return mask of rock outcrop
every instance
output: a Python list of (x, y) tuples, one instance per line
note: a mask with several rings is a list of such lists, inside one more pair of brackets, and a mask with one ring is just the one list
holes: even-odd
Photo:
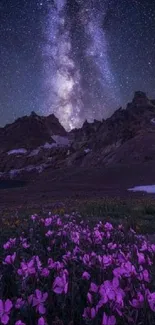
[(4, 128), (1, 128), (0, 133), (0, 153), (5, 152), (9, 150), (18, 148), (33, 149), (41, 145), (45, 144), (46, 141), (51, 143), (55, 141), (50, 137), (53, 135), (59, 135), (63, 136), (66, 135), (66, 131), (59, 122), (57, 118), (52, 114), (47, 117), (39, 116), (33, 111), (30, 116), (25, 116), (21, 118), (18, 118), (15, 122), (11, 124), (7, 124)]

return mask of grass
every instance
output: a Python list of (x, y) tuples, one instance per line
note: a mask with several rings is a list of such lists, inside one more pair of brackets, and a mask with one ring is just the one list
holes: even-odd
[(151, 234), (155, 233), (155, 200), (142, 199), (130, 200), (123, 200), (116, 198), (112, 199), (102, 198), (104, 199), (84, 200), (74, 200), (66, 199), (65, 201), (61, 202), (56, 201), (50, 202), (44, 206), (40, 205), (33, 206), (33, 204), (28, 207), (22, 206), (3, 209), (0, 213), (1, 214), (0, 223), (1, 231), (5, 228), (9, 228), (12, 230), (10, 231), (17, 230), (21, 225), (23, 229), (30, 215), (37, 213), (41, 215), (46, 215), (50, 210), (54, 214), (62, 215), (66, 213), (78, 212), (83, 219), (91, 219), (91, 223), (96, 223), (97, 220), (112, 221), (114, 224), (125, 223), (127, 227), (131, 227), (140, 233), (144, 234), (148, 233)]
[(97, 219), (103, 219), (108, 221), (112, 221), (115, 223), (126, 223), (130, 228), (130, 226), (137, 231), (143, 233), (151, 233), (149, 234), (155, 233), (155, 202), (148, 202), (137, 200), (139, 201), (123, 201), (115, 199), (113, 200), (108, 200), (106, 199), (101, 201), (86, 202), (85, 204), (80, 206), (79, 211), (83, 218), (90, 218), (95, 221)]

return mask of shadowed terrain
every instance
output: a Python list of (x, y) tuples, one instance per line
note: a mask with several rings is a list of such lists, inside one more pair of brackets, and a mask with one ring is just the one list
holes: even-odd
[(132, 193), (126, 189), (139, 185), (155, 184), (155, 180), (154, 163), (150, 162), (143, 164), (137, 164), (120, 166), (120, 165), (110, 167), (98, 168), (72, 168), (52, 170), (48, 169), (34, 179), (28, 182), (25, 186), (20, 188), (4, 189), (0, 191), (0, 206), (16, 206), (23, 205), (28, 206), (34, 204), (42, 205), (51, 201), (54, 200), (62, 201), (66, 199), (72, 199), (76, 200), (91, 199), (95, 198), (98, 199), (105, 197), (129, 198), (154, 198), (155, 194), (147, 194), (142, 192)]

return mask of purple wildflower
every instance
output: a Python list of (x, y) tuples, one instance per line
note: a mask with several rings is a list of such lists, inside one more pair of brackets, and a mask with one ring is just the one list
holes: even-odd
[(68, 290), (68, 283), (67, 279), (66, 274), (64, 271), (61, 276), (57, 276), (54, 281), (53, 286), (53, 290), (55, 293), (60, 294), (64, 293), (66, 294)]
[(82, 277), (82, 279), (89, 280), (91, 276), (88, 272), (84, 271), (86, 272), (83, 272)]
[(11, 300), (8, 299), (5, 301), (0, 300), (0, 319), (2, 324), (6, 325), (9, 321), (9, 315), (13, 305), (11, 301)]
[(20, 309), (24, 304), (24, 300), (22, 298), (18, 298), (16, 301), (15, 306), (16, 309)]
[(16, 252), (15, 252), (11, 255), (9, 255), (5, 258), (4, 263), (5, 264), (10, 264), (10, 265), (14, 263), (16, 256)]
[(16, 321), (15, 325), (27, 325), (20, 320), (17, 320), (19, 321)]
[(44, 318), (42, 317), (40, 317), (38, 321), (38, 325), (45, 325), (46, 323)]
[(102, 321), (102, 325), (115, 325), (116, 324), (116, 320), (115, 316), (107, 316), (105, 312), (104, 312)]
[(29, 303), (32, 303), (32, 306), (35, 307), (36, 307), (36, 311), (40, 313), (41, 314), (45, 314), (46, 310), (44, 306), (45, 301), (47, 300), (48, 294), (49, 293), (42, 293), (40, 290), (36, 289), (34, 295), (29, 296)]

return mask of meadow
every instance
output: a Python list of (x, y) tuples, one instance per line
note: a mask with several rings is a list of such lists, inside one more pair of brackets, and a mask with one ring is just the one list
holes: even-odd
[(39, 207), (20, 208), (12, 211), (6, 209), (1, 212), (0, 227), (0, 320), (0, 324), (33, 325), (75, 325), (99, 325), (124, 325), (128, 324), (143, 325), (155, 325), (155, 243), (149, 242), (149, 236), (155, 233), (154, 219), (155, 215), (155, 205), (153, 201), (147, 202), (138, 201), (127, 202), (113, 199), (106, 200), (90, 201), (58, 202), (51, 205), (53, 209), (49, 210), (49, 206)]

